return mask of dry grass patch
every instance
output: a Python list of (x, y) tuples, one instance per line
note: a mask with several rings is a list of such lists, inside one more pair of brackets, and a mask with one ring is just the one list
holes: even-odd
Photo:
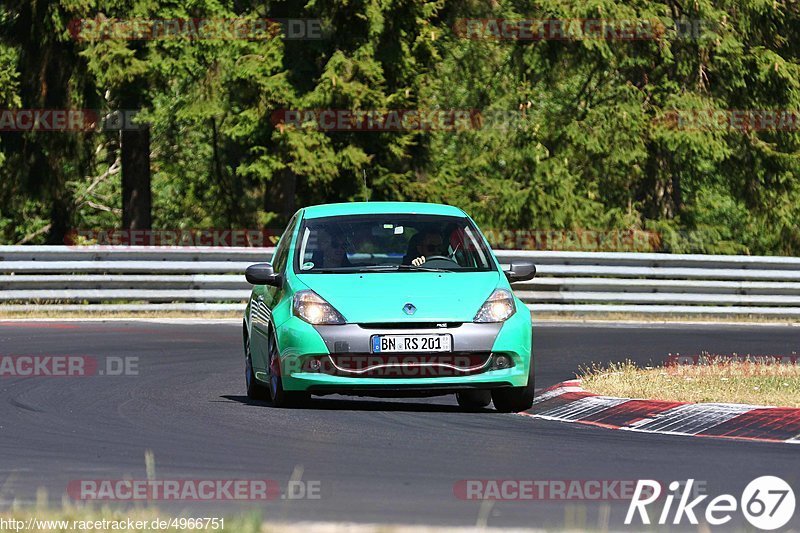
[(674, 401), (735, 403), (770, 406), (800, 407), (800, 364), (767, 364), (749, 361), (737, 362), (713, 361), (705, 362), (701, 359), (700, 364), (640, 368), (630, 361), (612, 364), (608, 367), (593, 366), (581, 369), (581, 376), (585, 390), (608, 396), (653, 399)]

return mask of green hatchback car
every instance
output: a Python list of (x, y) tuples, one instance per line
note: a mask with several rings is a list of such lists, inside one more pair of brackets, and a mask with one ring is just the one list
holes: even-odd
[(467, 410), (485, 408), (493, 401), (497, 411), (516, 412), (531, 408), (534, 394), (534, 374), (531, 347), (531, 318), (528, 309), (512, 292), (510, 282), (532, 279), (536, 267), (530, 262), (515, 262), (504, 272), (473, 220), (463, 210), (449, 205), (397, 202), (366, 202), (314, 206), (300, 209), (292, 218), (279, 241), (271, 263), (258, 263), (247, 268), (246, 279), (254, 286), (244, 314), (243, 331), (247, 393), (249, 398), (270, 400), (274, 406), (298, 405), (313, 395), (337, 394), (393, 397), (456, 394), (458, 404)]

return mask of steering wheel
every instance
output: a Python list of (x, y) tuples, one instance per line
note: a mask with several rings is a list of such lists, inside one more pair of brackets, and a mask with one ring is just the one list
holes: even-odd
[(437, 255), (434, 255), (430, 256), (426, 256), (426, 262), (434, 260), (446, 260), (451, 262), (455, 262), (453, 259), (447, 256)]

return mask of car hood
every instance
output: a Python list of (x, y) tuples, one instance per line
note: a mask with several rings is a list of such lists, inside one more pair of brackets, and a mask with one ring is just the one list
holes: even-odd
[[(298, 276), (299, 280), (330, 303), (351, 323), (367, 323), (400, 321), (415, 322), (431, 321), (450, 322), (470, 322), (484, 302), (498, 285), (499, 272), (458, 273), (416, 272), (397, 272), (392, 273), (336, 274), (307, 274)], [(411, 316), (404, 311), (404, 306), (409, 303), (417, 309)]]

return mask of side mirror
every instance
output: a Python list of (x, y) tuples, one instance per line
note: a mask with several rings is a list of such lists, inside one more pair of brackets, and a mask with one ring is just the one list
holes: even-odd
[(509, 269), (504, 271), (507, 278), (510, 283), (532, 280), (536, 273), (536, 267), (532, 262), (524, 261), (520, 261), (518, 262), (514, 262), (510, 264)]
[(257, 285), (268, 285), (278, 287), (282, 284), (282, 279), (281, 275), (274, 272), (271, 263), (259, 263), (249, 266), (246, 270), (245, 275), (246, 279), (250, 284)]

